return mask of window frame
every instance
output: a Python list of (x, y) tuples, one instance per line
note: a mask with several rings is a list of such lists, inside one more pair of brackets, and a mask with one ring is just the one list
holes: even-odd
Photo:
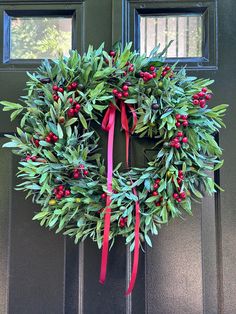
[(6, 4), (4, 7), (0, 5), (0, 22), (3, 28), (2, 30), (3, 36), (0, 40), (0, 71), (9, 70), (19, 71), (24, 70), (29, 70), (37, 68), (41, 63), (43, 59), (10, 59), (10, 21), (11, 17), (72, 17), (72, 49), (77, 49), (81, 52), (85, 51), (84, 50), (84, 21), (83, 2), (69, 5), (61, 4), (56, 4), (46, 5), (45, 3), (36, 5), (22, 5), (18, 4), (6, 6)]
[[(122, 43), (133, 41), (135, 50), (139, 50), (139, 33), (138, 24), (139, 14), (152, 16), (160, 14), (165, 14), (167, 15), (179, 13), (183, 14), (200, 13), (204, 15), (203, 20), (203, 39), (204, 43), (203, 48), (203, 58), (167, 58), (168, 63), (175, 63), (178, 59), (178, 67), (184, 66), (188, 69), (199, 70), (216, 70), (218, 67), (218, 48), (217, 41), (218, 43), (217, 30), (217, 6), (216, 1), (206, 1), (199, 3), (199, 1), (186, 1), (182, 2), (176, 1), (167, 2), (157, 1), (145, 1), (121, 0), (123, 8), (122, 13), (122, 20), (119, 22), (117, 17), (114, 25), (119, 25), (122, 29)], [(115, 29), (114, 34), (118, 33)]]

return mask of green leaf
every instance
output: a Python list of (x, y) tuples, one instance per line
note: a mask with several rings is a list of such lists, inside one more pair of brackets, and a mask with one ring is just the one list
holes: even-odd
[(57, 130), (59, 138), (59, 139), (63, 139), (63, 131), (60, 124), (58, 122), (57, 126)]
[(88, 127), (87, 123), (83, 115), (81, 115), (83, 114), (79, 112), (79, 118), (84, 128), (87, 129)]

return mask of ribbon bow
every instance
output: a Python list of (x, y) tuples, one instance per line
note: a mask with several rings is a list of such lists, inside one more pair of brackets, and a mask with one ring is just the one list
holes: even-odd
[[(104, 284), (106, 276), (109, 245), (110, 220), (111, 214), (111, 210), (110, 206), (111, 202), (112, 186), (113, 160), (114, 132), (115, 124), (116, 108), (111, 102), (102, 121), (102, 129), (108, 132), (107, 159), (107, 187), (106, 210), (104, 218), (104, 230), (102, 250), (102, 255), (100, 275), (100, 283)], [(134, 107), (121, 101), (120, 103), (121, 115), (121, 123), (122, 127), (125, 132), (126, 140), (126, 162), (127, 168), (129, 165), (129, 148), (130, 134), (132, 134), (137, 124), (137, 116)], [(135, 238), (134, 255), (132, 272), (130, 281), (129, 286), (126, 292), (126, 296), (132, 292), (135, 282), (137, 274), (138, 267), (139, 253), (139, 238), (140, 216), (140, 208), (139, 203), (137, 200), (135, 203)], [(133, 124), (130, 130), (128, 120), (126, 111), (126, 105), (129, 109), (132, 114), (133, 118)], [(133, 188), (133, 192), (137, 197), (137, 192), (135, 188)]]

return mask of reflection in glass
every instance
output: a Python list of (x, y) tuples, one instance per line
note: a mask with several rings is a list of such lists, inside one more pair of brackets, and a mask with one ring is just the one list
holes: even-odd
[(68, 55), (69, 51), (72, 47), (72, 18), (68, 17), (12, 17), (10, 27), (10, 59), (39, 59), (48, 58), (52, 59), (58, 57), (59, 54)]
[(171, 40), (174, 40), (167, 52), (167, 58), (181, 58), (202, 57), (202, 15), (170, 15), (168, 16), (140, 16), (140, 49), (141, 53), (147, 52), (145, 53), (149, 54), (152, 49), (160, 42), (162, 50)]

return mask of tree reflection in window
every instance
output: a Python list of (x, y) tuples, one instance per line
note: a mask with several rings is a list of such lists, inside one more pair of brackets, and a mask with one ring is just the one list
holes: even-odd
[(10, 59), (31, 59), (56, 58), (60, 54), (68, 55), (69, 51), (72, 47), (72, 18), (68, 17), (11, 17), (10, 34)]

